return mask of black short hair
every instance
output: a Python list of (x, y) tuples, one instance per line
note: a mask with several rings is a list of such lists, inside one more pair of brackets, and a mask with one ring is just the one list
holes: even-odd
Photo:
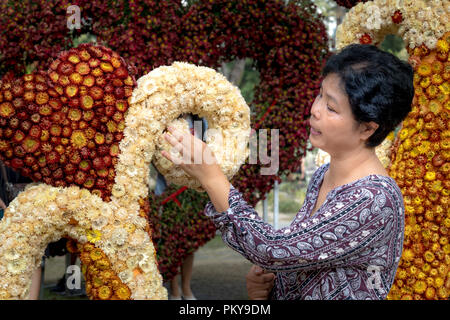
[(383, 51), (372, 45), (350, 44), (329, 58), (322, 71), (323, 78), (332, 73), (337, 74), (341, 80), (341, 87), (348, 97), (355, 120), (360, 123), (373, 121), (380, 126), (366, 142), (366, 146), (374, 147), (380, 144), (386, 137), (392, 131), (401, 123), (411, 110), (411, 106), (414, 95), (413, 76), (413, 69), (409, 63), (401, 60), (389, 53)]

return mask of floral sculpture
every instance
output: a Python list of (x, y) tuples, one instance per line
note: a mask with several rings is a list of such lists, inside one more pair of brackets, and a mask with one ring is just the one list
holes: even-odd
[[(5, 54), (0, 61), (0, 70), (12, 70), (17, 73), (25, 69), (22, 63), (31, 63), (38, 57), (40, 65), (47, 65), (55, 47), (70, 44), (73, 36), (88, 32), (118, 53), (128, 62), (137, 66), (137, 76), (141, 76), (162, 65), (168, 65), (175, 61), (184, 61), (217, 69), (222, 62), (240, 58), (251, 58), (260, 74), (260, 82), (255, 89), (255, 98), (252, 102), (251, 127), (260, 122), (260, 129), (280, 129), (279, 172), (272, 175), (260, 175), (260, 169), (268, 165), (259, 162), (255, 164), (244, 164), (233, 179), (233, 185), (242, 192), (246, 200), (255, 205), (260, 200), (273, 188), (275, 180), (281, 181), (281, 176), (298, 170), (305, 152), (309, 128), (306, 121), (311, 104), (319, 90), (321, 65), (328, 53), (326, 29), (318, 12), (310, 0), (301, 1), (267, 0), (228, 0), (196, 1), (188, 6), (183, 6), (180, 0), (135, 0), (131, 1), (119, 0), (110, 1), (92, 0), (62, 0), (38, 1), (31, 7), (25, 3), (0, 0), (3, 15), (0, 15), (0, 29), (9, 31), (0, 35), (0, 47)], [(70, 4), (79, 6), (81, 18), (93, 22), (89, 25), (81, 25), (81, 30), (58, 28), (48, 21), (50, 16), (57, 20), (57, 25), (65, 27), (65, 10)], [(269, 152), (271, 148), (269, 135)]]
[[(88, 43), (60, 54), (47, 73), (40, 72), (17, 79), (2, 79), (0, 94), (0, 154), (4, 162), (36, 181), (46, 182), (31, 184), (10, 203), (0, 224), (0, 299), (28, 298), (32, 272), (38, 266), (47, 244), (64, 236), (77, 240), (85, 275), (89, 280), (86, 289), (92, 299), (166, 299), (167, 294), (157, 267), (155, 251), (146, 214), (149, 208), (147, 198), (149, 177), (149, 165), (159, 145), (159, 138), (166, 128), (183, 113), (194, 113), (207, 118), (212, 129), (227, 135), (224, 139), (229, 146), (228, 153), (234, 154), (239, 138), (245, 146), (237, 157), (231, 158), (224, 152), (217, 152), (224, 173), (231, 177), (247, 156), (246, 141), (249, 135), (249, 109), (237, 88), (214, 70), (185, 63), (176, 63), (155, 69), (137, 81), (137, 88), (132, 74), (122, 58), (110, 49)], [(172, 173), (180, 169), (174, 168), (166, 173), (169, 181), (173, 178), (194, 188), (196, 182)], [(215, 152), (219, 148), (214, 141), (208, 140), (209, 145)], [(220, 109), (224, 102), (230, 109)]]
[(349, 11), (337, 31), (337, 44), (339, 48), (351, 43), (380, 44), (386, 34), (396, 34), (403, 38), (408, 50), (410, 62), (415, 70), (414, 77), (415, 94), (411, 112), (404, 121), (394, 143), (388, 173), (394, 178), (401, 189), (404, 197), (406, 221), (403, 253), (397, 272), (395, 281), (387, 299), (448, 299), (450, 292), (450, 244), (448, 243), (450, 223), (449, 193), (450, 187), (449, 170), (450, 148), (449, 137), (450, 103), (449, 99), (450, 89), (449, 79), (450, 75), (449, 49), (450, 45), (450, 5), (448, 1), (435, 0), (431, 1), (414, 0), (376, 0), (358, 4)]
[[(309, 108), (319, 89), (321, 65), (328, 53), (326, 29), (319, 14), (311, 1), (258, 0), (230, 0), (196, 1), (187, 7), (180, 0), (116, 0), (112, 1), (92, 0), (52, 0), (27, 2), (0, 0), (0, 29), (6, 31), (0, 34), (0, 73), (10, 71), (17, 75), (22, 74), (32, 64), (45, 71), (50, 66), (52, 57), (63, 49), (72, 46), (76, 37), (88, 33), (96, 37), (99, 43), (103, 43), (136, 67), (135, 76), (139, 77), (162, 65), (168, 65), (177, 60), (217, 68), (222, 62), (240, 58), (251, 58), (260, 74), (260, 82), (255, 89), (255, 98), (252, 102), (251, 122), (253, 128), (280, 129), (279, 171), (272, 175), (261, 175), (261, 168), (268, 164), (244, 164), (232, 180), (234, 186), (240, 190), (248, 202), (254, 205), (266, 195), (281, 176), (298, 170), (305, 153), (309, 127), (305, 120), (309, 115)], [(71, 4), (80, 7), (81, 29), (69, 30), (65, 24), (70, 15), (67, 10)], [(167, 224), (152, 224), (165, 230), (154, 230), (163, 236), (184, 231), (175, 229), (190, 222), (173, 224), (167, 219)], [(183, 257), (176, 261), (173, 256), (165, 256), (165, 251), (158, 251), (159, 260), (179, 264)], [(201, 224), (200, 234), (211, 234), (210, 225), (200, 218)], [(158, 239), (168, 247), (178, 247), (178, 243), (169, 243), (179, 238)], [(87, 278), (98, 279), (97, 272), (89, 273), (93, 268), (83, 267)], [(206, 203), (203, 196), (191, 199), (197, 203), (192, 207), (199, 208)], [(162, 210), (171, 210), (170, 215), (174, 215), (178, 207), (168, 207), (166, 202)], [(204, 243), (203, 241), (192, 243), (188, 241), (184, 242), (188, 246)], [(164, 263), (164, 271), (175, 267)], [(187, 247), (179, 250), (186, 252), (193, 247)], [(269, 134), (269, 155), (271, 151), (271, 140)], [(84, 259), (85, 263), (93, 264), (92, 260)], [(149, 216), (159, 216), (157, 210)], [(101, 282), (95, 281), (97, 288)]]

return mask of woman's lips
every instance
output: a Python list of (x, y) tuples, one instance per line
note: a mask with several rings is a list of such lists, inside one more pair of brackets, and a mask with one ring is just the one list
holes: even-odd
[(315, 130), (312, 126), (310, 132), (312, 135), (317, 135), (321, 134), (321, 132), (317, 130)]

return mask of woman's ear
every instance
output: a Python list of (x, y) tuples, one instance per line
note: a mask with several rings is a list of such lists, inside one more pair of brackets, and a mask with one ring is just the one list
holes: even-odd
[(362, 140), (367, 141), (374, 132), (378, 129), (379, 125), (373, 121), (369, 121), (371, 122), (365, 122), (361, 123), (360, 128), (360, 136)]

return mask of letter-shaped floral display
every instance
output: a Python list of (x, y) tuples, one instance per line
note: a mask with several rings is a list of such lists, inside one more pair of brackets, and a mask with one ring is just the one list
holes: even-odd
[[(243, 141), (245, 146), (236, 158), (230, 158), (212, 141), (206, 141), (217, 154), (224, 173), (231, 178), (248, 155), (245, 142), (249, 135), (249, 109), (237, 88), (212, 69), (181, 63), (158, 68), (137, 80), (137, 87), (130, 69), (120, 57), (110, 49), (89, 44), (84, 44), (60, 54), (47, 72), (26, 75), (19, 79), (2, 79), (0, 86), (0, 155), (4, 162), (39, 183), (32, 183), (10, 203), (0, 224), (0, 299), (23, 299), (28, 298), (32, 272), (37, 267), (48, 243), (66, 236), (77, 240), (84, 273), (88, 279), (86, 286), (89, 297), (97, 299), (164, 299), (168, 297), (159, 273), (147, 218), (148, 202), (149, 165), (155, 154), (159, 138), (166, 128), (183, 113), (193, 113), (207, 118), (211, 128), (223, 133), (229, 145), (228, 153), (235, 154), (236, 140)], [(166, 179), (195, 188), (198, 184), (187, 177), (179, 175), (179, 168), (165, 169)], [(223, 102), (231, 109), (222, 112)]]

